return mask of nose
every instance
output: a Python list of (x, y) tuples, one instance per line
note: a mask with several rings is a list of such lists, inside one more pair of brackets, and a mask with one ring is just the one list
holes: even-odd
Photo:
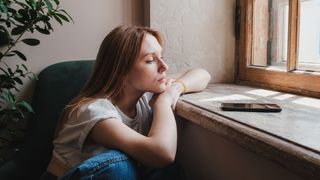
[(160, 73), (167, 71), (169, 67), (168, 66), (160, 57), (158, 63), (159, 61), (159, 72), (162, 72)]

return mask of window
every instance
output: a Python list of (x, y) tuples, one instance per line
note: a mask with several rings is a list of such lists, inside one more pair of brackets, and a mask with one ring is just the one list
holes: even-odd
[(240, 12), (240, 33), (238, 43), (238, 51), (239, 63), (238, 80), (240, 83), (258, 85), (274, 89), (296, 93), (312, 96), (320, 97), (320, 0), (237, 0)]

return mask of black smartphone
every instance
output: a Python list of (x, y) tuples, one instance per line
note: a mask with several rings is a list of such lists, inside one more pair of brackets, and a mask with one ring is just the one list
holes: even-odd
[(276, 104), (268, 103), (221, 103), (221, 109), (225, 111), (239, 111), (256, 112), (279, 112), (282, 110), (280, 106)]

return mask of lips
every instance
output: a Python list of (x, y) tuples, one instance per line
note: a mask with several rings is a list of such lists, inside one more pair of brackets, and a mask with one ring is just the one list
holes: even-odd
[(160, 83), (166, 83), (166, 81), (167, 81), (165, 77), (162, 78), (158, 80)]

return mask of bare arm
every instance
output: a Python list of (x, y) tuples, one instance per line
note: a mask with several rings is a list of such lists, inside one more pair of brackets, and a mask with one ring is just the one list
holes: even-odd
[(193, 92), (197, 92), (202, 90), (205, 89), (211, 78), (210, 74), (205, 70), (200, 68), (195, 68), (197, 69), (192, 69), (176, 74), (170, 75), (170, 77), (182, 82), (185, 86), (186, 90), (187, 91), (183, 93)]
[[(175, 118), (172, 109), (175, 105), (177, 100), (180, 96), (182, 87), (181, 84), (172, 82), (172, 80), (169, 80), (168, 89), (164, 92), (153, 97), (151, 104), (150, 104), (153, 110), (153, 121), (148, 135), (144, 136), (136, 132), (124, 124), (119, 120), (114, 118), (103, 120), (96, 124), (92, 130), (90, 136), (93, 141), (106, 147), (107, 148), (114, 148), (119, 149), (127, 153), (136, 160), (146, 165), (156, 167), (164, 166), (174, 161), (176, 153), (177, 143), (177, 132)], [(187, 92), (192, 92), (204, 90), (210, 79), (210, 75), (204, 69), (193, 69), (182, 73), (177, 79), (185, 84)]]
[(153, 110), (153, 121), (148, 136), (144, 136), (128, 127), (119, 120), (114, 118), (103, 120), (97, 123), (92, 130), (89, 137), (96, 143), (108, 148), (112, 148), (119, 149), (127, 153), (136, 160), (146, 165), (154, 167), (162, 167), (174, 161), (176, 152), (177, 140), (177, 134), (175, 118), (171, 108), (172, 100), (170, 93), (176, 94), (172, 92), (178, 90), (176, 88), (172, 88), (167, 91), (158, 95), (154, 95), (151, 106)]
[(173, 101), (172, 105), (172, 109), (175, 110), (176, 104), (179, 98), (179, 97), (182, 93), (195, 92), (201, 91), (205, 89), (211, 78), (210, 74), (205, 70), (200, 68), (195, 68), (197, 69), (191, 69), (184, 72), (182, 72), (175, 74), (169, 76), (174, 79), (173, 84), (172, 86), (178, 89), (179, 89), (179, 94), (173, 96), (174, 101)]

